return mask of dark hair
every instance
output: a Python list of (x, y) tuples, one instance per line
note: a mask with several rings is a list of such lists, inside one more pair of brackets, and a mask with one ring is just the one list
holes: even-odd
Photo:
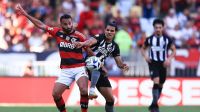
[(153, 22), (153, 26), (155, 26), (157, 24), (162, 24), (160, 25), (164, 26), (164, 21), (161, 19), (155, 19)]
[(65, 14), (60, 17), (60, 21), (63, 19), (67, 19), (72, 18), (69, 14)]
[(115, 31), (119, 30), (118, 29), (117, 23), (114, 21), (110, 22), (106, 25), (107, 28), (108, 25), (114, 27), (115, 27)]

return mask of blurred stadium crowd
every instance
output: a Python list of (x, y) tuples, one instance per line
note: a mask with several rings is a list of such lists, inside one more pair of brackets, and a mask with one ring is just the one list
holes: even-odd
[(153, 31), (152, 22), (156, 17), (164, 18), (165, 22), (165, 32), (172, 37), (174, 41), (177, 48), (200, 48), (200, 0), (41, 0), (1, 0), (0, 5), (0, 51), (12, 51), (17, 52), (26, 51), (37, 52), (41, 52), (49, 50), (55, 50), (57, 45), (54, 39), (50, 38), (48, 34), (38, 29), (29, 21), (25, 17), (16, 15), (15, 10), (15, 6), (18, 2), (24, 7), (29, 14), (40, 20), (46, 24), (50, 26), (59, 26), (59, 18), (62, 14), (67, 13), (71, 14), (74, 19), (76, 29), (80, 31), (85, 34), (88, 38), (98, 33), (102, 32), (105, 25), (108, 21), (115, 20), (118, 24), (120, 28), (116, 35), (115, 40), (119, 45), (121, 50), (121, 55), (126, 56), (130, 51), (130, 50), (141, 46), (147, 36), (151, 35)]

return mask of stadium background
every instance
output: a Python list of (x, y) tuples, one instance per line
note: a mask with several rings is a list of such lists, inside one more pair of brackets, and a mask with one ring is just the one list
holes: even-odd
[[(165, 85), (162, 96), (159, 103), (162, 104), (161, 111), (166, 112), (197, 112), (200, 108), (200, 46), (200, 0), (46, 0), (42, 1), (38, 0), (0, 0), (0, 7), (0, 76), (0, 112), (20, 111), (29, 112), (47, 112), (56, 111), (51, 95), (51, 91), (55, 78), (59, 73), (59, 63), (60, 61), (55, 40), (46, 33), (35, 28), (32, 23), (22, 16), (17, 16), (14, 10), (16, 3), (21, 3), (28, 13), (50, 26), (59, 26), (59, 17), (66, 12), (72, 15), (75, 23), (74, 26), (89, 38), (94, 35), (102, 32), (105, 25), (107, 22), (115, 19), (119, 26), (119, 30), (116, 35), (115, 40), (119, 45), (123, 59), (130, 67), (130, 72), (123, 73), (118, 69), (112, 59), (108, 59), (106, 66), (109, 70), (109, 76), (111, 80), (116, 101), (117, 111), (132, 112), (147, 112), (147, 106), (151, 100), (151, 92), (152, 82), (148, 79), (149, 74), (148, 67), (141, 55), (139, 49), (146, 38), (153, 32), (152, 21), (157, 17), (165, 19), (165, 32), (172, 37), (177, 48), (177, 54), (171, 65), (168, 69), (168, 79)], [(76, 85), (72, 85), (71, 90), (66, 92), (65, 95), (67, 105), (70, 105), (71, 112), (79, 111), (79, 107), (72, 107), (79, 105), (78, 91)], [(103, 112), (104, 99), (99, 95), (98, 99), (90, 102), (90, 112)], [(49, 107), (37, 107), (39, 106), (51, 106)], [(24, 106), (30, 106), (26, 109)], [(96, 110), (92, 110), (94, 107)]]

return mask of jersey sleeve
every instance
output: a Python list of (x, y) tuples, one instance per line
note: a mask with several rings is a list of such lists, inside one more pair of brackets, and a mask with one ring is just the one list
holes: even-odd
[(86, 36), (81, 33), (77, 31), (77, 33), (80, 39), (80, 42), (82, 42), (86, 41)]
[(167, 46), (168, 50), (171, 46), (172, 44), (173, 46), (173, 41), (169, 36), (168, 39), (169, 42)]
[(56, 34), (60, 29), (61, 28), (55, 27), (46, 26), (46, 32), (47, 32), (54, 37), (56, 36)]
[(150, 45), (149, 41), (149, 37), (148, 39), (147, 37), (144, 43), (145, 46), (149, 46)]
[(102, 39), (100, 35), (98, 34), (92, 37), (95, 38), (97, 41), (97, 43), (100, 43), (101, 39)]
[(115, 57), (120, 56), (120, 50), (118, 45), (116, 43), (114, 51), (112, 52), (112, 56)]

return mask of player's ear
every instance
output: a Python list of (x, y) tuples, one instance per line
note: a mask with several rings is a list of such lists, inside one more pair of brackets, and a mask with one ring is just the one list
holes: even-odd
[(78, 27), (78, 23), (74, 22), (73, 23), (73, 27), (76, 28)]

